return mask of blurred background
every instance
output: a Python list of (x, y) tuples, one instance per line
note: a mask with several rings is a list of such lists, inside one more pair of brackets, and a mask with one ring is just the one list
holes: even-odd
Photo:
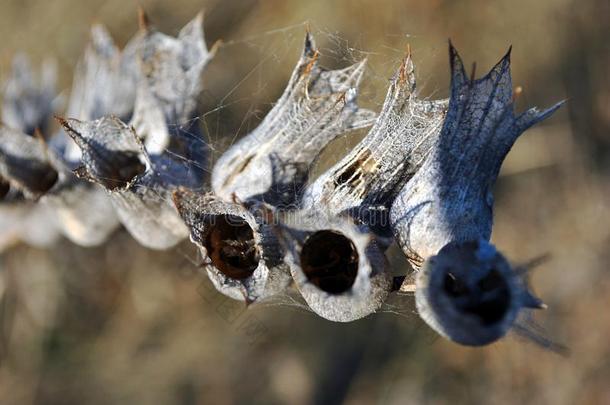
[[(215, 158), (235, 139), (255, 127), (281, 93), (301, 51), (305, 28), (309, 26), (320, 48), (324, 65), (337, 68), (368, 57), (361, 98), (362, 105), (378, 110), (392, 74), (410, 43), (422, 95), (438, 98), (448, 95), (447, 38), (451, 38), (468, 65), (475, 61), (481, 76), (513, 45), (513, 83), (524, 88), (516, 107), (548, 106), (563, 98), (569, 101), (554, 116), (526, 133), (517, 143), (505, 163), (496, 191), (496, 210), (493, 240), (514, 263), (523, 263), (548, 252), (551, 258), (534, 272), (531, 283), (550, 308), (535, 316), (547, 337), (570, 347), (570, 356), (561, 356), (513, 335), (491, 346), (475, 349), (462, 347), (439, 338), (417, 317), (412, 296), (394, 296), (381, 313), (350, 324), (330, 323), (305, 310), (291, 295), (248, 308), (217, 293), (195, 267), (196, 252), (188, 242), (168, 252), (154, 252), (138, 246), (124, 231), (118, 231), (104, 247), (85, 249), (62, 240), (54, 249), (42, 250), (17, 244), (0, 255), (0, 404), (222, 404), (243, 403), (454, 404), (461, 403), (610, 404), (610, 4), (606, 0), (416, 1), (314, 1), (140, 0), (155, 26), (172, 35), (204, 8), (207, 44), (224, 41), (204, 76), (205, 91), (201, 98), (201, 121)], [(137, 3), (118, 0), (3, 0), (0, 5), (0, 80), (5, 81), (14, 55), (23, 50), (36, 64), (49, 57), (58, 59), (61, 88), (69, 91), (73, 68), (88, 40), (88, 29), (94, 21), (106, 25), (119, 44), (124, 44), (137, 30)], [(338, 159), (364, 134), (356, 133), (336, 141), (321, 158), (317, 172)], [(389, 254), (397, 273), (408, 271), (400, 253), (394, 248)]]

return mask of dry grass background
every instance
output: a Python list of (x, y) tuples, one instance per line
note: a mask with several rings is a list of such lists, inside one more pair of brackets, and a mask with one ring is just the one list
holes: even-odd
[[(327, 66), (341, 66), (367, 55), (369, 63), (362, 96), (363, 104), (378, 109), (389, 79), (408, 43), (412, 46), (424, 95), (446, 96), (448, 81), (446, 41), (450, 36), (467, 62), (476, 60), (479, 73), (486, 71), (513, 44), (513, 82), (525, 88), (517, 106), (549, 105), (564, 97), (570, 101), (553, 118), (526, 133), (510, 154), (497, 188), (497, 208), (493, 239), (513, 261), (523, 262), (547, 252), (552, 256), (533, 276), (534, 289), (549, 303), (549, 310), (536, 316), (551, 338), (569, 345), (572, 355), (564, 358), (513, 336), (481, 349), (464, 348), (436, 337), (414, 314), (412, 297), (395, 297), (384, 312), (350, 324), (333, 324), (293, 305), (259, 305), (248, 309), (217, 294), (187, 259), (195, 254), (188, 242), (169, 252), (153, 252), (140, 247), (121, 230), (103, 248), (83, 249), (62, 241), (52, 252), (17, 245), (0, 257), (0, 404), (64, 404), (337, 403), (461, 403), (610, 404), (610, 82), (610, 7), (605, 0), (501, 1), (295, 1), (151, 0), (140, 2), (158, 27), (173, 34), (198, 11), (205, 8), (207, 42), (225, 41), (205, 75), (206, 90), (201, 102), (204, 123), (215, 155), (258, 122), (282, 90), (300, 50), (306, 20), (310, 22)], [(13, 55), (22, 49), (36, 61), (52, 55), (59, 61), (62, 88), (69, 89), (72, 68), (86, 43), (90, 23), (105, 23), (122, 45), (136, 30), (136, 3), (116, 0), (75, 1), (4, 0), (0, 5), (0, 77), (5, 78)], [(339, 157), (358, 135), (337, 141), (322, 159), (321, 166)], [(394, 252), (391, 259), (401, 267), (401, 257)]]

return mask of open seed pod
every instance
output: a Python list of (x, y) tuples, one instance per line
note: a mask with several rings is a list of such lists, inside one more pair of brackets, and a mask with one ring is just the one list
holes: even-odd
[(251, 303), (268, 297), (284, 290), (291, 282), (290, 274), (284, 260), (284, 252), (278, 241), (274, 228), (273, 221), (269, 221), (270, 208), (256, 202), (251, 208), (235, 202), (227, 202), (211, 194), (202, 194), (180, 189), (174, 193), (174, 202), (183, 219), (190, 231), (190, 239), (201, 251), (204, 261), (204, 266), (210, 279), (218, 291), (234, 299)]
[(387, 263), (385, 257), (372, 236), (365, 227), (356, 225), (348, 216), (328, 216), (324, 213), (312, 211), (287, 212), (281, 226), (281, 239), (287, 250), (286, 261), (299, 291), (311, 309), (322, 318), (338, 322), (350, 322), (364, 317), (378, 310), (390, 292), (392, 285), (392, 280), (387, 270)]
[[(65, 115), (71, 118), (83, 120), (91, 120), (100, 118), (106, 115), (114, 115), (124, 120), (129, 120), (133, 113), (136, 95), (136, 84), (140, 75), (137, 58), (137, 53), (141, 40), (140, 35), (136, 35), (126, 46), (124, 50), (119, 49), (104, 26), (97, 24), (91, 28), (90, 41), (82, 58), (79, 62), (75, 70), (72, 88)], [(51, 141), (51, 145), (71, 169), (79, 165), (80, 151), (63, 130), (60, 130)]]
[(422, 100), (417, 97), (413, 62), (409, 53), (393, 78), (381, 111), (374, 125), (362, 141), (345, 157), (317, 179), (305, 192), (303, 202), (304, 208), (320, 207), (332, 215), (346, 212), (370, 226), (373, 231), (380, 231), (387, 227), (387, 215), (393, 198), (404, 183), (412, 176), (422, 163), (431, 146), (438, 136), (447, 108), (447, 100), (434, 101)]
[(146, 16), (141, 11), (141, 42), (138, 53), (142, 76), (138, 83), (134, 114), (131, 124), (136, 130), (137, 134), (143, 139), (148, 152), (152, 155), (160, 155), (167, 151), (182, 158), (177, 163), (183, 162), (186, 169), (203, 181), (206, 171), (205, 161), (208, 150), (207, 145), (203, 138), (196, 116), (197, 99), (202, 89), (201, 73), (215, 54), (216, 46), (209, 52), (206, 45), (203, 32), (203, 13), (199, 14), (183, 28), (175, 38), (160, 32), (150, 25)]
[(76, 170), (76, 174), (101, 186), (110, 193), (111, 200), (122, 223), (127, 229), (142, 245), (155, 249), (167, 249), (188, 236), (187, 230), (171, 201), (171, 193), (179, 186), (196, 187), (198, 181), (182, 170), (183, 166), (164, 156), (149, 157), (135, 131), (117, 118), (107, 117), (95, 121), (85, 122), (70, 119), (60, 121), (68, 133), (82, 150), (82, 166)]
[(319, 66), (318, 59), (319, 54), (315, 47), (311, 34), (307, 33), (303, 52), (282, 95), (257, 128), (229, 148), (216, 163), (212, 175), (212, 188), (217, 195), (228, 201), (235, 196), (241, 200), (253, 199), (266, 202), (274, 206), (295, 204), (299, 200), (311, 166), (323, 149), (334, 139), (347, 131), (371, 125), (375, 117), (373, 112), (359, 108), (356, 102), (357, 89), (364, 71), (364, 61), (340, 70), (327, 70)]
[[(70, 172), (81, 163), (81, 149), (61, 130), (50, 143), (66, 170), (60, 172), (60, 187), (44, 199), (58, 212), (59, 224), (66, 235), (78, 244), (90, 246), (104, 242), (119, 223), (114, 206), (120, 204), (121, 221), (126, 224), (135, 221), (131, 230), (139, 230), (150, 247), (164, 248), (172, 245), (187, 235), (186, 229), (174, 211), (168, 194), (163, 194), (165, 187), (176, 182), (183, 184), (191, 182), (194, 175), (201, 177), (203, 170), (202, 158), (188, 148), (195, 144), (194, 150), (200, 150), (205, 145), (200, 138), (186, 131), (178, 131), (177, 114), (190, 114), (199, 86), (200, 67), (192, 67), (206, 64), (209, 57), (208, 53), (197, 52), (203, 42), (200, 16), (181, 31), (181, 51), (177, 53), (172, 46), (177, 40), (146, 28), (135, 36), (120, 53), (105, 30), (100, 26), (93, 27), (91, 44), (77, 70), (67, 115), (85, 121), (96, 119), (109, 114), (138, 123), (143, 128), (154, 128), (165, 133), (185, 133), (184, 139), (198, 142), (185, 142), (186, 146), (176, 147), (174, 153), (181, 158), (173, 160), (168, 156), (152, 159), (158, 167), (170, 167), (162, 175), (154, 170), (142, 175), (138, 184), (132, 184), (133, 192), (121, 199), (117, 195), (112, 204), (103, 189), (94, 184), (81, 181)], [(172, 230), (166, 235), (155, 235), (145, 229), (155, 230), (164, 223)], [(183, 67), (190, 73), (186, 77), (178, 71)], [(156, 217), (154, 208), (160, 208), (161, 217)], [(160, 101), (165, 102), (163, 111), (157, 106)], [(131, 213), (138, 211), (141, 219), (136, 219)], [(178, 91), (177, 95), (169, 92), (162, 94), (167, 89)], [(117, 178), (130, 177), (125, 173), (121, 173)], [(159, 111), (160, 118), (156, 120), (154, 114)], [(160, 85), (156, 93), (150, 89)], [(120, 161), (114, 161), (115, 165), (120, 166)], [(168, 121), (167, 115), (174, 117)]]
[(39, 77), (34, 74), (29, 59), (24, 55), (19, 55), (14, 58), (11, 73), (5, 85), (4, 90), (2, 108), (2, 121), (7, 126), (32, 136), (37, 129), (44, 135), (48, 135), (50, 120), (59, 106), (61, 99), (57, 96), (56, 87), (57, 66), (54, 61), (44, 61)]
[[(138, 36), (131, 40), (123, 51), (119, 51), (106, 30), (100, 24), (92, 27), (90, 43), (76, 68), (70, 97), (66, 114), (71, 117), (86, 120), (95, 119), (107, 114), (113, 114), (128, 119), (133, 112), (138, 71), (136, 55)], [(104, 190), (96, 185), (79, 179), (72, 172), (80, 163), (81, 151), (62, 128), (49, 141), (50, 153), (59, 172), (59, 183), (41, 200), (56, 213), (58, 227), (63, 234), (74, 243), (84, 246), (96, 246), (104, 243), (119, 224), (113, 205)]]
[[(19, 131), (0, 125), (0, 176), (12, 187), (22, 192), (27, 197), (36, 199), (50, 190), (56, 183), (58, 179), (58, 173), (48, 160), (45, 149), (41, 140), (34, 138)], [(5, 194), (9, 193), (7, 188)]]
[(53, 215), (47, 207), (37, 203), (38, 198), (54, 188), (58, 181), (58, 173), (47, 157), (42, 140), (13, 129), (0, 125), (0, 251), (19, 240), (38, 247), (47, 247), (51, 245), (57, 240), (58, 236)]
[(436, 255), (429, 258), (417, 275), (416, 284), (416, 303), (419, 314), (435, 331), (451, 340), (464, 345), (477, 346), (488, 344), (504, 336), (514, 324), (520, 311), (526, 308), (540, 309), (546, 306), (529, 292), (522, 273), (512, 267), (502, 254), (497, 251), (495, 247), (484, 240), (476, 241), (452, 242), (443, 247)]
[(542, 112), (532, 108), (515, 117), (513, 110), (513, 93), (510, 72), (510, 51), (485, 77), (475, 80), (467, 76), (457, 51), (450, 44), (451, 92), (449, 107), (440, 136), (436, 138), (430, 153), (419, 170), (403, 188), (393, 204), (391, 211), (391, 225), (397, 240), (406, 256), (415, 267), (420, 267), (424, 260), (436, 254), (442, 247), (451, 242), (475, 240), (489, 240), (491, 234), (493, 199), (492, 190), (498, 175), (502, 162), (516, 140), (527, 128), (551, 115), (560, 104)]

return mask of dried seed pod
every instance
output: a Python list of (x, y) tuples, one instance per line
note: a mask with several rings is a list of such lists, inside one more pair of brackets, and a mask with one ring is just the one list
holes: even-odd
[(421, 168), (403, 188), (393, 204), (391, 212), (391, 225), (398, 242), (407, 257), (414, 266), (419, 267), (425, 259), (435, 254), (447, 243), (482, 239), (488, 241), (491, 234), (493, 197), (492, 190), (502, 162), (516, 140), (527, 128), (551, 115), (560, 104), (542, 112), (533, 108), (515, 117), (513, 111), (513, 95), (510, 72), (510, 51), (485, 77), (475, 80), (467, 76), (457, 51), (450, 44), (451, 84), (451, 94), (448, 112), (440, 135), (435, 141), (431, 151)]
[(495, 247), (484, 240), (474, 241), (451, 242), (426, 261), (416, 280), (416, 303), (419, 314), (435, 331), (451, 340), (464, 345), (477, 346), (488, 344), (504, 336), (514, 324), (520, 311), (525, 308), (540, 309), (545, 307), (541, 301), (530, 293), (522, 274), (511, 266)]
[[(70, 97), (65, 115), (72, 118), (83, 120), (91, 120), (100, 118), (106, 115), (114, 115), (125, 120), (130, 119), (134, 109), (136, 93), (136, 85), (139, 75), (139, 70), (137, 62), (137, 50), (140, 45), (141, 40), (139, 35), (135, 36), (126, 46), (123, 51), (119, 50), (107, 30), (102, 25), (96, 24), (91, 28), (90, 41), (81, 60), (76, 67)], [(72, 169), (79, 164), (80, 151), (64, 132), (60, 130), (51, 141), (51, 145)]]
[(0, 125), (0, 251), (18, 240), (39, 247), (50, 247), (58, 238), (54, 218), (48, 207), (38, 204), (34, 201), (54, 187), (58, 181), (58, 173), (47, 158), (42, 140), (30, 136), (13, 129)]
[(318, 65), (318, 54), (311, 35), (307, 32), (303, 52), (282, 95), (258, 127), (229, 148), (216, 163), (212, 175), (212, 188), (217, 195), (229, 201), (234, 195), (241, 200), (256, 199), (276, 206), (293, 204), (298, 201), (312, 164), (326, 145), (338, 136), (350, 130), (371, 125), (375, 116), (373, 112), (359, 108), (356, 103), (357, 89), (364, 71), (364, 61), (340, 70), (326, 70)]
[(138, 84), (134, 115), (131, 125), (135, 127), (137, 134), (144, 139), (147, 150), (154, 155), (159, 155), (167, 151), (176, 156), (180, 156), (188, 169), (203, 181), (206, 172), (205, 161), (208, 149), (196, 119), (197, 98), (202, 90), (201, 74), (215, 53), (216, 47), (208, 52), (203, 33), (203, 14), (200, 13), (182, 29), (176, 38), (161, 33), (150, 26), (145, 15), (141, 15), (142, 37), (139, 53), (142, 78)]
[(380, 231), (387, 226), (387, 213), (394, 196), (405, 182), (412, 176), (422, 163), (431, 146), (438, 136), (447, 108), (447, 100), (433, 101), (421, 100), (417, 97), (413, 62), (409, 53), (392, 80), (381, 112), (375, 123), (365, 138), (344, 158), (316, 180), (306, 191), (303, 200), (303, 206), (307, 208), (320, 206), (331, 214), (346, 212), (368, 224), (374, 231)]
[(311, 309), (322, 318), (338, 322), (350, 322), (364, 317), (378, 310), (391, 290), (392, 284), (391, 277), (387, 271), (387, 263), (373, 236), (362, 225), (358, 226), (347, 216), (327, 216), (324, 212), (306, 211), (288, 213), (282, 220), (281, 231), (281, 239), (287, 250), (285, 261), (290, 267), (291, 274), (301, 294)]
[[(76, 69), (67, 111), (68, 116), (84, 120), (92, 120), (107, 114), (114, 114), (125, 119), (130, 118), (134, 107), (135, 91), (138, 74), (138, 68), (136, 56), (139, 40), (139, 35), (131, 40), (122, 52), (118, 50), (105, 28), (96, 24), (92, 29), (90, 43)], [(75, 243), (84, 246), (95, 246), (105, 242), (113, 231), (120, 225), (111, 202), (104, 190), (93, 184), (78, 179), (72, 172), (80, 163), (81, 151), (62, 128), (49, 142), (52, 155), (59, 171), (59, 180), (57, 186), (41, 200), (57, 214), (57, 225), (65, 236)]]
[(99, 120), (86, 122), (71, 119), (60, 122), (82, 151), (82, 165), (74, 172), (79, 176), (100, 185), (110, 193), (111, 200), (121, 221), (136, 240), (145, 246), (155, 249), (167, 249), (188, 236), (187, 230), (171, 201), (171, 194), (177, 186), (197, 187), (198, 181), (183, 170), (183, 166), (164, 156), (155, 156), (149, 157), (135, 131), (117, 118), (106, 117)]
[(58, 179), (58, 173), (49, 161), (41, 140), (33, 138), (19, 131), (0, 125), (0, 176), (13, 187), (22, 192), (29, 198), (37, 198), (49, 191), (56, 183)]
[(290, 274), (284, 260), (284, 252), (278, 241), (273, 226), (266, 214), (269, 207), (256, 203), (249, 209), (241, 204), (225, 201), (211, 194), (202, 194), (180, 189), (174, 193), (174, 202), (184, 221), (189, 228), (191, 241), (198, 246), (205, 260), (204, 266), (211, 281), (220, 292), (234, 299), (243, 300), (249, 303), (266, 298), (284, 290), (291, 282)]
[(54, 61), (46, 60), (43, 65), (38, 79), (34, 73), (28, 59), (25, 55), (18, 55), (13, 61), (12, 71), (5, 85), (2, 108), (2, 119), (5, 125), (32, 136), (37, 129), (44, 135), (48, 135), (50, 120), (59, 106), (61, 99), (57, 96), (56, 89), (57, 66)]
[[(174, 149), (174, 153), (183, 160), (155, 159), (157, 166), (171, 166), (167, 178), (150, 172), (139, 179), (140, 185), (133, 184), (135, 193), (127, 195), (126, 199), (133, 197), (134, 201), (121, 201), (121, 212), (128, 212), (148, 207), (149, 211), (155, 207), (170, 207), (169, 211), (161, 209), (163, 219), (147, 215), (133, 224), (132, 230), (157, 229), (160, 221), (175, 230), (165, 235), (148, 235), (148, 244), (163, 249), (187, 235), (183, 224), (172, 210), (168, 195), (164, 200), (155, 192), (156, 188), (178, 181), (176, 172), (190, 171), (182, 181), (189, 182), (196, 173), (201, 179), (204, 170), (200, 151), (205, 144), (194, 135), (187, 132), (193, 128), (178, 128), (178, 119), (192, 113), (190, 109), (199, 90), (199, 76), (202, 68), (209, 58), (202, 35), (201, 26), (201, 17), (197, 17), (194, 21), (182, 30), (179, 41), (148, 29), (134, 37), (122, 52), (118, 51), (108, 34), (100, 25), (92, 29), (92, 42), (78, 68), (67, 116), (89, 121), (112, 113), (123, 119), (129, 119), (133, 115), (132, 121), (146, 128), (153, 128), (164, 133), (184, 133), (183, 138), (173, 137), (172, 142), (182, 139), (190, 140)], [(77, 243), (87, 245), (103, 243), (120, 222), (114, 217), (114, 205), (119, 204), (117, 196), (112, 204), (103, 190), (92, 184), (79, 181), (68, 171), (62, 171), (62, 187), (53, 195), (45, 199), (60, 213), (60, 225), (69, 238)], [(80, 164), (81, 150), (61, 132), (53, 140), (52, 144), (67, 168), (74, 169)], [(131, 220), (132, 216), (126, 213), (121, 220), (125, 223)], [(95, 211), (86, 206), (84, 202), (96, 207)], [(130, 176), (122, 172), (117, 178)], [(154, 114), (161, 111), (159, 120)], [(164, 110), (155, 110), (160, 104)], [(140, 206), (146, 200), (145, 207)]]

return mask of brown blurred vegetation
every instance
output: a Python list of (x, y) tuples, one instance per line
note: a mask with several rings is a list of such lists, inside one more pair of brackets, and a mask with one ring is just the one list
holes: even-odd
[[(172, 35), (198, 11), (206, 8), (205, 30), (209, 45), (220, 38), (224, 43), (205, 74), (206, 91), (201, 100), (202, 120), (215, 155), (256, 125), (282, 90), (299, 53), (307, 20), (328, 66), (342, 66), (366, 56), (370, 63), (361, 96), (364, 105), (378, 109), (390, 76), (410, 43), (424, 95), (446, 96), (448, 83), (447, 38), (451, 38), (466, 61), (475, 61), (481, 75), (513, 44), (513, 82), (525, 89), (517, 107), (547, 106), (565, 97), (569, 102), (551, 119), (526, 133), (510, 153), (497, 188), (494, 242), (517, 264), (548, 252), (552, 257), (533, 274), (532, 285), (550, 308), (536, 317), (548, 336), (571, 347), (570, 357), (562, 357), (513, 336), (486, 348), (467, 349), (436, 337), (416, 316), (411, 296), (393, 297), (385, 312), (348, 325), (327, 322), (291, 303), (289, 296), (247, 309), (215, 292), (190, 261), (196, 255), (188, 242), (169, 252), (153, 252), (140, 247), (122, 230), (105, 246), (88, 250), (63, 241), (51, 252), (19, 245), (0, 256), (0, 404), (64, 404), (337, 403), (463, 403), (610, 404), (610, 53), (610, 5), (606, 0), (498, 1), (304, 1), (142, 0), (142, 5), (159, 28)], [(105, 23), (121, 45), (136, 31), (137, 3), (114, 0), (4, 0), (0, 6), (0, 76), (5, 79), (14, 53), (24, 50), (37, 62), (50, 56), (59, 60), (61, 88), (69, 89), (72, 69), (86, 43), (91, 22)], [(358, 135), (338, 140), (322, 158), (321, 167), (340, 157)], [(400, 270), (405, 267), (401, 255), (393, 251), (391, 259)]]

